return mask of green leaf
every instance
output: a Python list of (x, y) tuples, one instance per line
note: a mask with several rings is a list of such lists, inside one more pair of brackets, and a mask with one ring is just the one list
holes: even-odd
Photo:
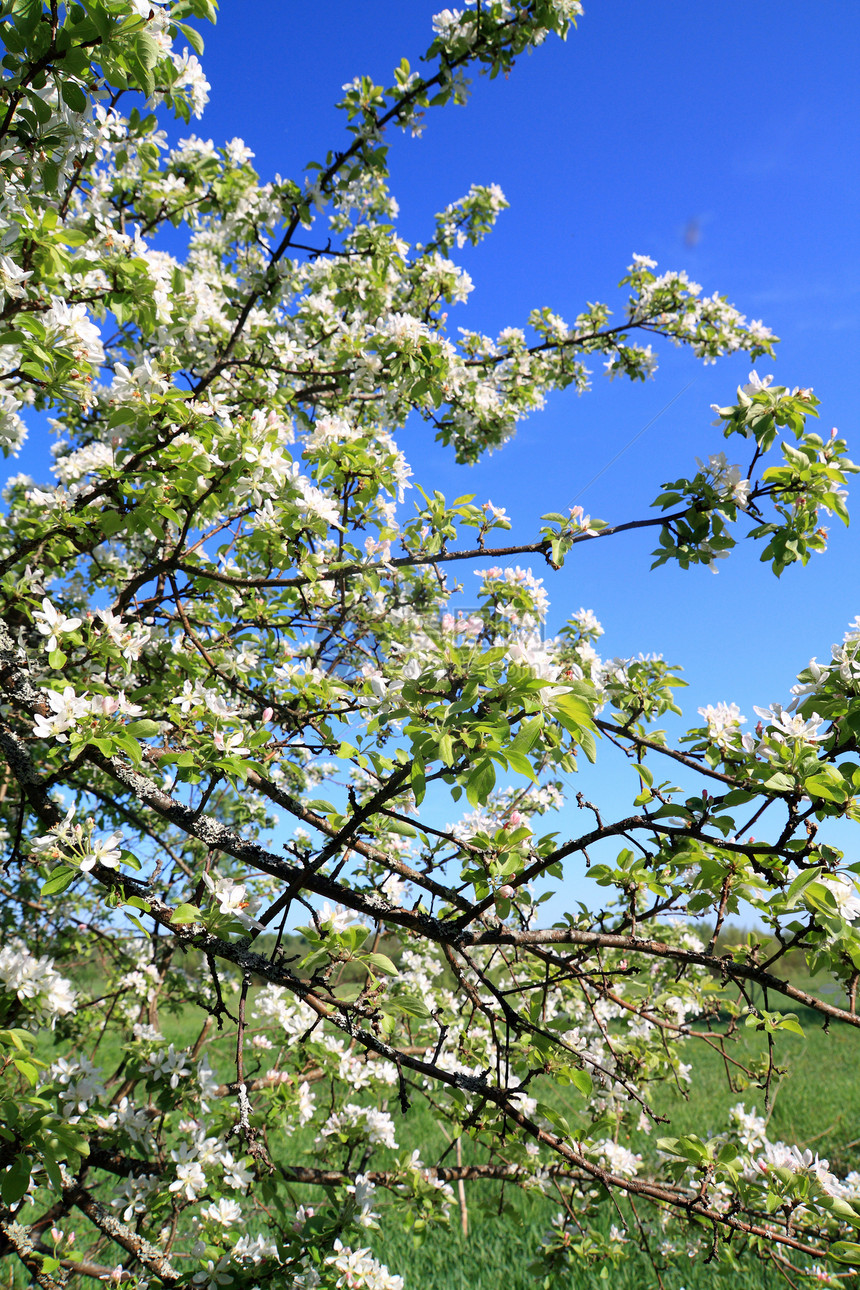
[(851, 794), (849, 787), (834, 768), (827, 767), (804, 781), (804, 789), (810, 796), (840, 803), (846, 800)]
[(404, 837), (413, 838), (417, 836), (417, 830), (411, 825), (402, 821), (386, 818), (385, 825), (386, 831), (393, 832)]
[(573, 1068), (570, 1072), (570, 1078), (575, 1087), (587, 1098), (591, 1095), (593, 1088), (593, 1081), (588, 1071), (583, 1068)]
[(735, 789), (725, 794), (722, 800), (723, 807), (731, 807), (737, 805), (745, 804), (753, 799), (754, 795), (744, 790), (739, 790)]
[(34, 1088), (37, 1085), (39, 1077), (38, 1069), (32, 1063), (22, 1059), (13, 1059), (13, 1064), (25, 1077)]
[[(23, 33), (27, 38), (31, 37), (41, 19), (43, 10), (42, 0), (15, 0), (10, 12), (14, 15), (14, 28)], [(4, 40), (8, 39), (7, 34), (4, 30)]]
[(151, 933), (137, 916), (132, 914), (126, 910), (123, 911), (125, 917), (135, 925), (143, 934), (147, 939), (151, 939)]
[(381, 1005), (381, 1010), (389, 1015), (403, 1014), (413, 1017), (423, 1019), (430, 1017), (430, 1012), (423, 1000), (416, 996), (410, 995), (397, 995), (386, 998)]
[(104, 4), (97, 0), (82, 0), (83, 5), (102, 42), (106, 42), (111, 37), (113, 24), (110, 14), (106, 10)]
[(201, 915), (200, 911), (196, 906), (186, 903), (182, 903), (176, 907), (170, 920), (171, 924), (191, 924), (201, 920)]
[(524, 754), (529, 752), (539, 737), (544, 727), (544, 719), (541, 713), (529, 720), (522, 723), (513, 742), (504, 750), (508, 757), (512, 751), (518, 754)]
[(420, 805), (423, 801), (426, 790), (426, 782), (423, 762), (416, 757), (413, 761), (410, 774), (411, 786), (416, 805)]
[(53, 114), (50, 105), (39, 96), (32, 93), (28, 94), (27, 102), (41, 125), (47, 125), (51, 120)]
[(485, 804), (495, 786), (496, 774), (494, 764), (488, 757), (479, 762), (466, 782), (466, 796), (470, 804), (474, 807)]
[(778, 1028), (786, 1030), (803, 1036), (805, 1032), (797, 1018), (796, 1014), (783, 1014), (778, 1024)]
[(49, 1152), (43, 1147), (42, 1152), (42, 1162), (49, 1179), (52, 1189), (56, 1193), (62, 1193), (62, 1177), (57, 1162)]
[(854, 1264), (860, 1264), (860, 1243), (845, 1241), (839, 1241), (833, 1244), (827, 1252), (830, 1258), (843, 1263)]
[(79, 85), (71, 81), (61, 81), (61, 94), (64, 101), (74, 112), (83, 113), (87, 110), (88, 104), (88, 100), (86, 95)]
[(792, 882), (785, 896), (784, 908), (787, 910), (793, 908), (797, 903), (805, 888), (817, 879), (822, 871), (820, 866), (801, 872)]
[(123, 749), (136, 764), (140, 764), (142, 760), (142, 752), (140, 744), (132, 737), (126, 734), (125, 729), (114, 736), (114, 741), (117, 746)]
[(779, 791), (787, 791), (796, 788), (795, 781), (789, 776), (781, 772), (776, 772), (764, 781), (764, 787)]
[(523, 775), (533, 782), (538, 783), (537, 777), (531, 764), (526, 756), (510, 749), (506, 749), (504, 754), (511, 768), (518, 773)]
[(563, 1138), (571, 1136), (571, 1130), (567, 1119), (559, 1112), (554, 1108), (544, 1103), (538, 1103), (537, 1109), (561, 1135)]
[(664, 1138), (658, 1139), (656, 1144), (658, 1149), (668, 1154), (678, 1156), (694, 1163), (699, 1163), (709, 1160), (709, 1154), (707, 1148), (699, 1139), (692, 1136), (687, 1136), (680, 1138)]
[(198, 31), (186, 23), (176, 21), (173, 25), (185, 36), (195, 53), (200, 57), (204, 51), (204, 42), (202, 37)]
[(730, 1164), (737, 1158), (738, 1154), (737, 1148), (733, 1143), (727, 1142), (722, 1145), (717, 1156), (718, 1163), (723, 1164)]
[(822, 1196), (818, 1202), (838, 1219), (849, 1224), (854, 1227), (860, 1227), (860, 1212), (845, 1200), (839, 1197), (827, 1196), (826, 1198)]
[(804, 901), (813, 908), (828, 916), (839, 915), (839, 905), (833, 892), (821, 881), (812, 881), (805, 889), (803, 893)]
[(67, 866), (62, 866), (55, 869), (50, 876), (43, 884), (39, 893), (44, 897), (57, 894), (67, 889), (78, 875), (79, 869)]
[(27, 1045), (32, 1045), (33, 1036), (27, 1031), (12, 1028), (0, 1031), (0, 1039), (4, 1042), (9, 1042), (19, 1051), (26, 1051)]
[(131, 722), (125, 726), (125, 731), (136, 739), (151, 738), (157, 736), (161, 733), (161, 727), (159, 723), (150, 719), (140, 719)]
[(146, 69), (150, 70), (157, 65), (160, 55), (160, 48), (155, 39), (144, 32), (135, 37), (133, 44), (137, 58)]
[(370, 954), (361, 956), (361, 961), (365, 963), (379, 968), (387, 973), (394, 975), (398, 975), (398, 970), (396, 966), (389, 957), (381, 953), (375, 952)]
[(573, 721), (581, 725), (591, 728), (593, 724), (591, 711), (585, 702), (570, 692), (564, 692), (553, 699), (553, 706), (556, 710), (560, 709)]
[(109, 538), (126, 527), (126, 518), (114, 511), (107, 510), (97, 517), (97, 522), (105, 537)]
[(327, 966), (330, 961), (330, 955), (324, 950), (320, 950), (305, 957), (302, 961), (301, 966), (312, 973), (319, 967)]
[(5, 1205), (10, 1206), (18, 1203), (27, 1191), (30, 1181), (31, 1167), (30, 1162), (26, 1156), (19, 1154), (9, 1168), (4, 1172), (0, 1174), (0, 1194)]

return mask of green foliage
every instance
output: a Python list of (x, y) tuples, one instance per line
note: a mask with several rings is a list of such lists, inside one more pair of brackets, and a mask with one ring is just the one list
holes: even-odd
[[(499, 447), (557, 389), (587, 390), (595, 355), (613, 377), (650, 378), (661, 339), (704, 359), (773, 353), (772, 333), (687, 278), (636, 255), (622, 280), (619, 322), (606, 302), (589, 302), (569, 323), (543, 305), (493, 337), (448, 325), (472, 281), (449, 256), (486, 236), (508, 204), (496, 186), (476, 186), (431, 219), (426, 239), (411, 246), (400, 236), (388, 172), (389, 134), (468, 97), (470, 72), (509, 73), (520, 55), (575, 25), (577, 0), (496, 0), (438, 15), (420, 72), (402, 59), (388, 85), (361, 76), (343, 89), (344, 140), (299, 176), (261, 184), (239, 139), (219, 148), (193, 135), (173, 144), (155, 106), (187, 123), (207, 102), (197, 21), (216, 18), (212, 2), (4, 0), (0, 173), (0, 448), (16, 452), (31, 408), (61, 426), (53, 483), (8, 482), (0, 559), (0, 825), (6, 845), (0, 913), (0, 1253), (20, 1286), (117, 1279), (195, 1287), (400, 1288), (367, 1243), (440, 1286), (433, 1235), (483, 1208), (467, 1250), (481, 1259), (494, 1239), (529, 1285), (624, 1284), (690, 1257), (721, 1258), (740, 1286), (752, 1259), (805, 1285), (857, 1258), (858, 1190), (849, 1141), (838, 1140), (840, 1179), (791, 1124), (782, 1142), (757, 1112), (692, 1090), (689, 1124), (669, 1094), (722, 1069), (731, 1097), (776, 1097), (785, 1053), (819, 1052), (818, 1019), (854, 1035), (860, 962), (860, 867), (816, 833), (821, 822), (856, 818), (860, 770), (860, 626), (802, 675), (792, 710), (762, 709), (754, 736), (731, 704), (706, 708), (677, 748), (656, 723), (679, 711), (680, 668), (658, 657), (600, 658), (600, 623), (584, 608), (550, 641), (545, 579), (511, 561), (528, 554), (552, 572), (585, 543), (644, 526), (660, 530), (655, 563), (706, 564), (729, 554), (743, 525), (776, 573), (825, 549), (821, 510), (846, 521), (847, 445), (807, 430), (818, 400), (753, 376), (717, 424), (753, 450), (747, 470), (718, 454), (663, 488), (656, 515), (609, 524), (574, 509), (542, 516), (529, 543), (493, 547), (512, 520), (491, 502), (415, 487), (396, 435), (421, 422), (464, 465)], [(553, 828), (570, 775), (619, 749), (632, 805), (616, 820), (578, 793), (582, 831)], [(541, 908), (573, 865), (589, 865), (603, 900), (542, 925)], [(461, 562), (479, 565), (474, 607), (454, 612)], [(752, 909), (762, 931), (728, 938), (726, 921)], [(158, 235), (176, 228), (182, 256), (161, 251)], [(767, 810), (768, 837), (748, 834)]]

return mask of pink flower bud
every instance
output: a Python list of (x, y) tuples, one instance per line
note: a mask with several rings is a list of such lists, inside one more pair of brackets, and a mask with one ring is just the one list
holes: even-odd
[(508, 900), (512, 899), (515, 895), (515, 888), (509, 884), (504, 884), (498, 888), (497, 895), (502, 898)]
[(265, 723), (269, 722), (272, 718), (273, 714), (273, 709), (270, 707), (266, 707), (262, 713), (262, 721)]

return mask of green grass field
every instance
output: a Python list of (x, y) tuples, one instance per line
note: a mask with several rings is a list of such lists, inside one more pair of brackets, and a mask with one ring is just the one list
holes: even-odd
[[(376, 1254), (405, 1277), (408, 1290), (530, 1290), (540, 1284), (528, 1270), (530, 1252), (538, 1246), (558, 1205), (550, 1206), (513, 1188), (506, 1191), (507, 1212), (498, 1214), (498, 1192), (490, 1184), (468, 1183), (466, 1189), (470, 1231), (467, 1240), (456, 1223), (447, 1231), (433, 1231), (417, 1249), (407, 1234), (384, 1230), (371, 1243)], [(858, 1076), (860, 1037), (846, 1026), (835, 1026), (825, 1035), (818, 1018), (812, 1013), (799, 1016), (807, 1035), (780, 1037), (780, 1063), (787, 1073), (773, 1082), (768, 1137), (811, 1148), (827, 1159), (838, 1174), (860, 1167), (860, 1080)], [(690, 1048), (696, 1055), (689, 1102), (666, 1088), (655, 1100), (657, 1110), (672, 1122), (651, 1137), (696, 1131), (703, 1136), (726, 1127), (728, 1109), (740, 1101), (764, 1114), (764, 1094), (756, 1088), (734, 1093), (728, 1087), (722, 1062), (712, 1050)], [(774, 1269), (749, 1258), (738, 1266), (721, 1250), (721, 1261), (707, 1265), (684, 1258), (660, 1272), (666, 1290), (764, 1290), (787, 1284)], [(557, 1290), (645, 1290), (658, 1284), (649, 1260), (637, 1255), (620, 1269), (581, 1269), (556, 1282)], [(411, 1126), (408, 1120), (398, 1130), (400, 1142), (421, 1148), (424, 1159), (432, 1160), (433, 1128), (417, 1117)], [(748, 1031), (738, 1040), (738, 1050), (759, 1051), (761, 1041)], [(649, 1141), (643, 1134), (634, 1146), (647, 1154)], [(422, 1143), (422, 1128), (430, 1132)]]
[[(380, 1193), (381, 1231), (368, 1231), (366, 1242), (389, 1267), (405, 1277), (407, 1290), (526, 1290), (543, 1284), (528, 1268), (559, 1204), (508, 1186), (500, 1198), (498, 1183), (466, 1183), (469, 1235), (464, 1237), (456, 1210), (450, 1227), (431, 1228), (419, 1246), (410, 1235), (385, 1222), (385, 1193)], [(817, 1151), (840, 1175), (860, 1167), (860, 1080), (858, 1076), (860, 1037), (850, 1027), (836, 1024), (825, 1034), (817, 1014), (798, 1011), (806, 1035), (781, 1034), (778, 1064), (786, 1070), (772, 1084), (768, 1136)], [(643, 1134), (631, 1145), (647, 1157), (654, 1138), (692, 1132), (705, 1136), (725, 1129), (729, 1108), (741, 1101), (765, 1114), (764, 1093), (753, 1086), (742, 1092), (730, 1090), (719, 1054), (691, 1041), (686, 1059), (693, 1062), (693, 1081), (689, 1100), (667, 1086), (652, 1094), (655, 1109), (670, 1121), (648, 1137)], [(720, 1261), (707, 1265), (684, 1258), (660, 1270), (665, 1290), (761, 1290), (786, 1284), (774, 1269), (749, 1258), (739, 1265), (721, 1248)], [(553, 1290), (587, 1290), (591, 1287), (616, 1290), (648, 1290), (659, 1285), (653, 1267), (645, 1257), (636, 1254), (621, 1268), (582, 1267), (555, 1280)], [(428, 1165), (437, 1160), (447, 1145), (431, 1115), (418, 1099), (404, 1118), (395, 1098), (390, 1110), (396, 1124), (400, 1153), (417, 1148)], [(162, 1014), (159, 1021), (167, 1038), (182, 1047), (195, 1042), (203, 1016), (191, 1008), (178, 1015)], [(283, 1163), (312, 1164), (311, 1137), (307, 1133), (286, 1143), (275, 1135), (272, 1147), (283, 1150)], [(225, 1034), (210, 1047), (210, 1059), (223, 1079), (232, 1077), (234, 1033)], [(761, 1051), (763, 1040), (753, 1032), (741, 1029), (733, 1052), (741, 1059)], [(106, 1035), (94, 1059), (108, 1071), (114, 1069), (120, 1056)], [(299, 1197), (313, 1204), (311, 1189), (295, 1189)], [(381, 1154), (369, 1167), (385, 1167), (387, 1153)], [(607, 1206), (606, 1225), (619, 1217)], [(564, 1109), (560, 1091), (553, 1098)], [(468, 1143), (464, 1145), (464, 1159), (470, 1159)]]

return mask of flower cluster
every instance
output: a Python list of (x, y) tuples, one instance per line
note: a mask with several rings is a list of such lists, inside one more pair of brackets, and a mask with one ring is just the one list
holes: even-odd
[[(23, 942), (16, 940), (5, 944), (0, 950), (0, 989), (7, 996), (3, 1014), (9, 1014), (8, 996), (13, 996), (22, 1008), (24, 1015), (31, 1015), (36, 1024), (48, 1022), (53, 1026), (58, 1018), (73, 1013), (76, 1005), (77, 994), (70, 981), (56, 971), (52, 958), (34, 955)], [(19, 1009), (13, 1006), (12, 1013), (17, 1014)]]
[[(553, 571), (620, 530), (657, 526), (660, 562), (714, 567), (746, 527), (776, 572), (825, 548), (820, 511), (845, 519), (846, 443), (811, 433), (817, 398), (753, 373), (717, 424), (756, 443), (749, 473), (715, 450), (658, 496), (661, 517), (606, 523), (573, 504), (509, 539), (524, 519), (486, 497), (420, 488), (404, 450), (426, 426), (457, 463), (477, 463), (560, 390), (585, 391), (601, 362), (611, 378), (650, 379), (663, 344), (683, 345), (703, 360), (773, 352), (769, 329), (687, 278), (636, 254), (622, 285), (622, 302), (536, 308), (487, 332), (456, 325), (474, 287), (459, 252), (479, 245), (508, 206), (497, 184), (475, 185), (406, 240), (389, 180), (390, 127), (417, 134), (445, 102), (464, 102), (475, 71), (507, 75), (522, 55), (576, 24), (579, 0), (484, 0), (435, 14), (419, 71), (403, 59), (388, 85), (360, 76), (343, 87), (344, 138), (303, 176), (261, 179), (241, 138), (220, 144), (187, 131), (209, 97), (196, 24), (215, 15), (213, 0), (95, 0), (84, 5), (6, 4), (0, 210), (0, 448), (16, 452), (33, 417), (46, 416), (57, 439), (43, 478), (10, 478), (0, 528), (3, 902), (0, 906), (0, 1185), (5, 1253), (32, 1279), (156, 1280), (210, 1290), (288, 1283), (296, 1290), (401, 1290), (403, 1279), (376, 1258), (376, 1229), (398, 1224), (417, 1237), (469, 1215), (472, 1189), (529, 1190), (535, 1206), (565, 1204), (533, 1272), (538, 1282), (565, 1284), (573, 1262), (618, 1262), (635, 1243), (668, 1259), (698, 1251), (704, 1231), (746, 1232), (801, 1261), (800, 1277), (843, 1255), (857, 1224), (857, 1188), (804, 1147), (768, 1141), (761, 1116), (739, 1109), (728, 1134), (649, 1139), (665, 1112), (664, 1087), (696, 1090), (698, 1044), (736, 1070), (738, 1026), (768, 1035), (743, 1072), (747, 1087), (770, 1083), (780, 1032), (801, 1027), (782, 997), (854, 1028), (860, 929), (859, 867), (827, 840), (826, 820), (860, 818), (860, 623), (800, 676), (789, 706), (757, 707), (754, 731), (732, 702), (707, 705), (679, 749), (662, 718), (678, 714), (679, 669), (654, 652), (614, 658), (595, 611), (581, 607), (557, 631), (549, 608)], [(602, 759), (613, 771), (609, 806), (569, 787), (583, 760)], [(446, 1141), (437, 1154), (414, 1149), (410, 1104), (434, 1118)], [(753, 909), (754, 936), (737, 944), (731, 927)], [(78, 1221), (88, 1224), (86, 1255), (73, 1252)], [(580, 902), (565, 881), (588, 871)]]

